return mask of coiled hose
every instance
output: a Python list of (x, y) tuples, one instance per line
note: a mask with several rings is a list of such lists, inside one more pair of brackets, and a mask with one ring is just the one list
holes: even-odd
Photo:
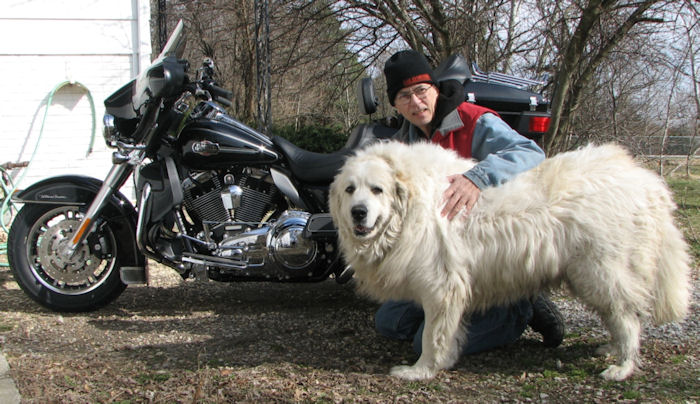
[[(91, 153), (94, 145), (96, 128), (96, 117), (94, 101), (91, 93), (87, 87), (80, 82), (68, 81), (64, 81), (55, 86), (49, 93), (38, 137), (32, 154), (25, 168), (17, 180), (13, 182), (5, 168), (0, 167), (0, 184), (2, 188), (0, 211), (0, 228), (7, 234), (9, 234), (9, 227), (12, 221), (16, 208), (12, 202), (11, 197), (26, 174), (38, 150), (43, 134), (49, 107), (51, 106), (55, 93), (64, 87), (69, 86), (77, 86), (85, 90), (91, 108), (92, 128), (90, 142), (86, 157)], [(7, 244), (4, 242), (0, 244), (0, 256), (7, 256)], [(6, 259), (0, 261), (0, 267), (6, 267), (9, 265)]]

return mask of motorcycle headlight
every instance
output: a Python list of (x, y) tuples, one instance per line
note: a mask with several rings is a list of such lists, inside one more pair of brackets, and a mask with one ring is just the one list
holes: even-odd
[(107, 146), (114, 147), (118, 138), (118, 132), (115, 123), (115, 117), (109, 114), (105, 114), (103, 118), (103, 123), (104, 127), (103, 132), (103, 136), (107, 145)]

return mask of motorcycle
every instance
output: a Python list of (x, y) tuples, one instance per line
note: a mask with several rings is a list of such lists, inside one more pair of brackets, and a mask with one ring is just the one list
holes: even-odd
[[(184, 25), (180, 21), (160, 55), (147, 70), (105, 100), (104, 136), (108, 146), (116, 149), (112, 157), (112, 167), (104, 180), (75, 175), (52, 177), (32, 185), (13, 197), (15, 203), (24, 205), (16, 216), (8, 236), (8, 258), (15, 280), (28, 295), (41, 304), (56, 311), (89, 311), (105, 305), (117, 298), (127, 285), (147, 283), (147, 258), (174, 268), (182, 277), (221, 281), (319, 282), (334, 274), (339, 281), (346, 269), (336, 244), (336, 232), (327, 209), (328, 186), (350, 152), (375, 134), (368, 128), (354, 131), (343, 149), (326, 155), (303, 150), (283, 138), (260, 133), (228, 115), (222, 105), (230, 105), (231, 93), (216, 85), (212, 60), (205, 60), (194, 81), (188, 77), (189, 63), (181, 59), (185, 43)], [(133, 172), (137, 206), (118, 191)]]

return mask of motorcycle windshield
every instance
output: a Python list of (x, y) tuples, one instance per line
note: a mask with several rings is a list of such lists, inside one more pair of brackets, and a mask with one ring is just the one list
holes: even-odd
[(185, 49), (186, 39), (184, 24), (182, 20), (180, 20), (157, 58), (153, 61), (150, 67), (144, 70), (141, 74), (118, 90), (105, 100), (106, 112), (118, 118), (127, 119), (138, 118), (140, 109), (148, 102), (150, 98), (157, 96), (151, 87), (151, 81), (154, 76), (163, 75), (159, 71), (165, 59), (169, 57), (176, 59), (182, 58)]
[(182, 20), (180, 20), (161, 52), (148, 69), (146, 69), (137, 77), (132, 101), (134, 109), (140, 115), (143, 111), (144, 106), (148, 103), (150, 99), (160, 97), (165, 95), (173, 82), (181, 78), (182, 74), (176, 74), (168, 67), (172, 68), (175, 60), (181, 58), (184, 52), (186, 42), (184, 25)]
[(180, 59), (184, 53), (186, 42), (184, 24), (182, 20), (180, 20), (166, 43), (158, 57), (154, 60), (153, 65), (164, 59), (165, 57), (172, 56)]

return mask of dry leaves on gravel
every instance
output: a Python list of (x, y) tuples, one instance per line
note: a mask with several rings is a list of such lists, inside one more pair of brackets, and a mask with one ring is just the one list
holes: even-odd
[[(118, 300), (99, 311), (79, 314), (59, 314), (43, 309), (21, 293), (6, 267), (0, 269), (0, 345), (8, 360), (12, 373), (25, 403), (67, 402), (173, 403), (348, 402), (388, 403), (483, 402), (698, 402), (700, 389), (697, 328), (680, 326), (673, 338), (654, 335), (645, 339), (642, 351), (645, 367), (630, 380), (620, 383), (605, 382), (597, 376), (610, 361), (591, 354), (606, 337), (597, 320), (563, 295), (555, 297), (567, 320), (569, 333), (561, 348), (545, 349), (536, 335), (528, 331), (517, 343), (503, 349), (463, 358), (453, 370), (441, 372), (433, 381), (407, 382), (385, 376), (390, 366), (416, 360), (409, 343), (381, 338), (373, 330), (373, 313), (377, 306), (355, 295), (350, 285), (338, 285), (332, 280), (316, 284), (239, 283), (235, 284), (184, 282), (171, 270), (156, 266), (154, 287), (129, 287)], [(690, 320), (698, 322), (697, 292)]]

